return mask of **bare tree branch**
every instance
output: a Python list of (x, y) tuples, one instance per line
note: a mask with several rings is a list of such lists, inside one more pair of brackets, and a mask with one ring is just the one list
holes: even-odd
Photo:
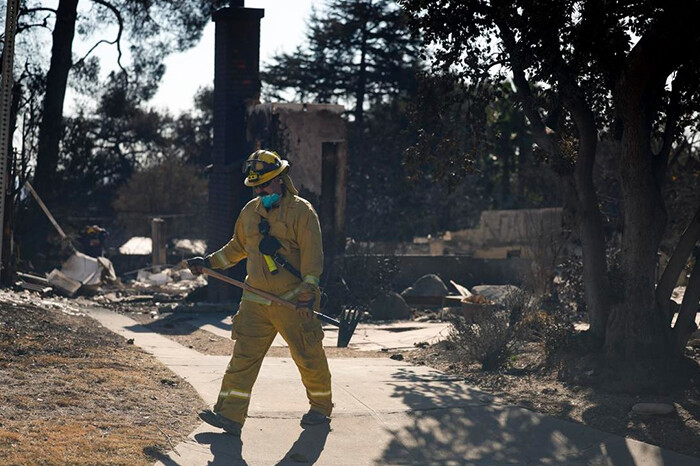
[(105, 40), (101, 40), (94, 44), (86, 54), (75, 63), (82, 63), (100, 44), (105, 43), (116, 46), (118, 54), (117, 61), (119, 67), (125, 75), (129, 75), (121, 62), (122, 57), (121, 40), (124, 28), (124, 21), (118, 9), (113, 5), (104, 0), (91, 0), (95, 3), (103, 6), (111, 11), (114, 15), (118, 23), (118, 29), (116, 38), (112, 41)]
[(516, 92), (520, 98), (525, 114), (529, 121), (533, 131), (533, 137), (538, 145), (544, 150), (551, 154), (559, 154), (558, 144), (555, 141), (558, 137), (551, 128), (546, 127), (542, 120), (535, 98), (532, 93), (518, 54), (515, 38), (511, 29), (498, 22), (497, 24), (502, 34), (504, 46), (511, 58), (510, 62), (514, 77), (514, 83), (516, 88)]
[(690, 255), (695, 245), (700, 237), (700, 205), (693, 218), (688, 226), (683, 233), (673, 253), (670, 258), (658, 283), (656, 290), (656, 302), (658, 307), (668, 319), (669, 324), (672, 317), (669, 311), (669, 301), (678, 278), (686, 263), (687, 259)]
[(56, 14), (58, 10), (46, 7), (37, 7), (35, 8), (20, 8), (19, 13), (20, 17), (22, 15), (29, 14), (41, 11), (46, 11), (55, 14)]
[(30, 29), (34, 27), (41, 27), (48, 28), (47, 19), (48, 21), (49, 16), (44, 17), (42, 22), (38, 23), (29, 23), (23, 24), (18, 21), (22, 16), (44, 11), (49, 12), (53, 15), (57, 15), (57, 10), (52, 8), (44, 7), (37, 7), (35, 8), (20, 8), (18, 18), (17, 33), (20, 33), (26, 30)]
[(698, 308), (698, 302), (700, 299), (700, 254), (695, 253), (695, 263), (688, 282), (676, 322), (673, 328), (673, 333), (675, 337), (675, 350), (677, 354), (682, 355), (686, 344), (690, 336), (698, 328), (694, 321)]
[(30, 29), (36, 27), (44, 28), (49, 29), (46, 20), (43, 21), (45, 22), (39, 23), (30, 23), (22, 24), (18, 25), (17, 29), (17, 33), (21, 33), (22, 32)]

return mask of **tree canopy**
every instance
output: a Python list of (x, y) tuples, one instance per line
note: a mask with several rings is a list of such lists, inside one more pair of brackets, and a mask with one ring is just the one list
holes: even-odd
[[(610, 355), (658, 356), (683, 347), (689, 335), (686, 318), (671, 330), (667, 303), (671, 293), (667, 286), (655, 287), (656, 254), (668, 220), (662, 194), (668, 160), (687, 131), (697, 131), (699, 61), (700, 34), (694, 24), (699, 2), (514, 1), (454, 1), (400, 0), (428, 41), (434, 44), (435, 72), (457, 71), (469, 85), (512, 79), (538, 148), (559, 162), (561, 175), (572, 179), (570, 205), (574, 208), (584, 253), (584, 278), (586, 285), (586, 300), (591, 319), (591, 334), (605, 344)], [(623, 226), (620, 277), (609, 276), (605, 256), (606, 242), (593, 173), (600, 140), (609, 141), (619, 161), (617, 177), (622, 192)], [(609, 280), (619, 278), (620, 287), (612, 295)], [(668, 266), (666, 271), (677, 278), (679, 269)], [(697, 303), (698, 295), (688, 298), (688, 304)]]
[[(540, 181), (552, 178), (552, 172), (532, 156), (530, 139), (521, 109), (513, 106), (513, 92), (506, 86), (483, 86), (479, 92), (463, 92), (463, 86), (452, 76), (426, 76), (421, 31), (410, 32), (405, 15), (393, 1), (363, 1), (326, 2), (321, 12), (313, 13), (308, 24), (308, 47), (300, 47), (295, 53), (276, 55), (263, 74), (263, 88), (269, 99), (289, 97), (320, 102), (356, 103), (357, 83), (368, 81), (362, 108), (356, 107), (349, 122), (348, 193), (348, 233), (355, 239), (398, 240), (475, 226), (480, 211), (489, 208), (508, 208), (559, 205), (559, 190)], [(472, 154), (471, 162), (462, 157), (466, 150)], [(366, 57), (363, 79), (362, 56)]]
[(419, 48), (420, 44), (419, 35), (412, 33), (408, 27), (405, 14), (393, 0), (329, 0), (320, 11), (314, 10), (308, 23), (307, 44), (292, 53), (277, 55), (261, 74), (267, 94), (273, 98), (284, 98), (286, 92), (292, 91), (294, 97), (303, 101), (311, 99), (320, 103), (333, 103), (342, 102), (354, 108), (353, 114), (358, 127), (362, 127), (363, 113), (367, 106), (398, 96), (403, 96), (415, 87), (415, 72), (420, 66)]
[[(107, 124), (107, 129), (99, 128), (83, 114), (69, 122), (64, 119), (64, 107), (67, 89), (71, 85), (89, 101), (93, 102), (97, 112), (122, 122), (131, 108), (124, 99), (127, 93), (140, 102), (152, 97), (164, 72), (163, 59), (172, 52), (184, 50), (197, 42), (213, 10), (227, 3), (223, 1), (179, 0), (175, 1), (163, 0), (61, 0), (52, 3), (41, 0), (33, 0), (23, 4), (20, 13), (18, 30), (22, 39), (17, 49), (21, 73), (17, 82), (32, 92), (19, 97), (23, 105), (18, 105), (20, 113), (30, 116), (32, 131), (25, 131), (25, 138), (36, 138), (26, 146), (35, 148), (33, 183), (45, 202), (51, 202), (76, 191), (63, 189), (68, 185), (54, 176), (76, 161), (80, 164), (89, 161), (83, 168), (88, 170), (69, 174), (68, 179), (85, 175), (102, 162), (116, 159), (103, 159), (109, 152), (105, 147), (92, 143), (78, 147), (78, 142), (89, 139), (110, 138), (105, 132), (115, 128)], [(111, 73), (107, 82), (100, 82), (100, 62), (93, 54), (96, 48), (110, 46), (116, 48), (118, 72)], [(39, 214), (33, 218), (36, 241), (26, 241), (25, 252), (31, 252), (41, 245), (49, 226)], [(143, 138), (153, 119), (144, 118), (132, 128), (132, 135)], [(94, 43), (83, 56), (74, 55), (74, 41), (78, 38)], [(98, 187), (121, 178), (115, 177), (100, 178), (95, 172)], [(117, 163), (119, 173), (124, 176), (130, 169), (123, 159)], [(64, 150), (74, 150), (75, 159), (68, 163)], [(46, 55), (48, 35), (50, 31), (50, 55)], [(127, 137), (128, 132), (113, 137)], [(96, 96), (102, 96), (103, 101), (97, 102)], [(27, 101), (37, 97), (41, 102)], [(102, 173), (109, 168), (95, 170)], [(144, 116), (148, 113), (139, 111), (139, 115)]]

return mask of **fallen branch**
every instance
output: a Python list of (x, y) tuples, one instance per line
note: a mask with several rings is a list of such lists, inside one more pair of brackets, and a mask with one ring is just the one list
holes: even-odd
[(155, 425), (160, 432), (165, 436), (171, 448), (171, 450), (175, 452), (178, 456), (181, 456), (179, 452), (177, 452), (175, 448), (169, 435), (162, 430), (158, 425)]

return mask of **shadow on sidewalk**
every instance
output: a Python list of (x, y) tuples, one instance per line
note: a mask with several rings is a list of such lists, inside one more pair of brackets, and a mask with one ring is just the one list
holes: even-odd
[(231, 331), (231, 325), (222, 321), (230, 314), (218, 313), (203, 313), (193, 314), (173, 313), (149, 322), (125, 327), (130, 331), (138, 333), (154, 333), (162, 335), (187, 335), (191, 334), (200, 328), (203, 324), (209, 324), (226, 331)]
[(299, 437), (284, 456), (284, 458), (278, 462), (276, 466), (305, 463), (308, 464), (314, 464), (319, 458), (324, 449), (327, 437), (331, 430), (329, 424), (327, 423), (321, 425), (308, 427), (303, 430)]
[[(328, 435), (331, 430), (328, 424), (310, 427), (303, 430), (299, 437), (276, 465), (278, 466), (296, 464), (314, 464), (319, 458), (324, 449)], [(194, 435), (195, 441), (202, 445), (208, 445), (214, 459), (208, 463), (209, 466), (224, 465), (244, 466), (248, 464), (242, 456), (242, 443), (241, 438), (221, 433), (204, 432)], [(161, 454), (160, 460), (165, 464), (175, 466), (174, 462)]]
[(208, 462), (208, 466), (222, 466), (227, 465), (244, 466), (248, 464), (242, 457), (242, 442), (240, 438), (229, 434), (221, 433), (204, 432), (195, 435), (194, 439), (200, 444), (209, 446), (214, 458), (212, 461)]
[(393, 397), (401, 399), (410, 410), (405, 413), (386, 416), (387, 427), (395, 437), (386, 447), (379, 462), (383, 464), (442, 464), (456, 462), (460, 464), (568, 464), (572, 465), (603, 464), (619, 465), (636, 464), (635, 459), (624, 443), (614, 442), (611, 435), (554, 418), (548, 418), (523, 408), (497, 404), (492, 395), (479, 391), (436, 371), (425, 376), (418, 376), (409, 369), (398, 369), (389, 385), (394, 387)]

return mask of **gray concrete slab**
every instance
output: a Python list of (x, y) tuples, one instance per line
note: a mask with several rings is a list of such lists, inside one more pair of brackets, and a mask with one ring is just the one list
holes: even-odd
[[(415, 349), (415, 344), (422, 342), (433, 344), (448, 337), (451, 325), (447, 323), (423, 322), (396, 322), (394, 323), (363, 323), (358, 326), (353, 336), (349, 347), (362, 351), (371, 351), (386, 350), (391, 351)], [(335, 334), (337, 342), (337, 330)]]
[[(395, 322), (382, 324), (364, 323), (359, 324), (351, 340), (349, 347), (361, 351), (393, 351), (414, 349), (416, 343), (425, 342), (432, 344), (446, 338), (449, 333), (449, 323), (419, 322)], [(231, 329), (231, 317), (220, 313), (209, 313), (193, 316), (187, 320), (190, 324), (224, 338), (229, 338)], [(338, 329), (330, 325), (324, 325), (324, 338), (323, 343), (325, 347), (337, 347)], [(286, 342), (278, 335), (271, 346), (286, 347)]]
[[(203, 424), (157, 464), (164, 465), (262, 465), (285, 464), (353, 465), (378, 464), (532, 465), (549, 464), (582, 465), (700, 465), (700, 460), (649, 445), (535, 413), (519, 407), (505, 405), (499, 399), (470, 387), (462, 381), (427, 367), (417, 367), (387, 358), (351, 358), (330, 360), (336, 408), (331, 425), (302, 430), (298, 421), (308, 406), (296, 367), (289, 358), (266, 358), (253, 393), (249, 416), (240, 439)], [(123, 335), (153, 354), (193, 385), (208, 404), (214, 402), (228, 358), (203, 355), (178, 345), (161, 336), (152, 334), (130, 319), (104, 310), (89, 313), (109, 328)]]

